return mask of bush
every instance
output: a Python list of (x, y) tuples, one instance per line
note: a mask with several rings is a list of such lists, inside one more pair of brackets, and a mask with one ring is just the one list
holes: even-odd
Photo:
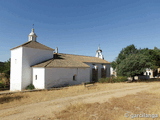
[(5, 73), (0, 73), (0, 88), (7, 88), (5, 87), (9, 88), (10, 82), (10, 80), (6, 77)]
[(5, 83), (1, 82), (0, 83), (0, 88), (5, 88), (6, 87)]
[(25, 88), (28, 90), (36, 89), (35, 88), (33, 84), (32, 84), (29, 85)]
[(100, 78), (98, 81), (98, 82), (103, 83), (110, 83), (123, 82), (127, 81), (127, 77), (121, 76), (117, 76), (119, 77), (114, 77)]
[(5, 88), (9, 86), (8, 81), (5, 77), (0, 76), (0, 88)]
[(116, 81), (119, 82), (123, 82), (128, 81), (128, 77), (124, 76), (118, 76), (117, 78), (116, 76)]

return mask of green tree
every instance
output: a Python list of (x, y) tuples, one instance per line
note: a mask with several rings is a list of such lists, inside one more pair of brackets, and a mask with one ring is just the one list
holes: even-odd
[(132, 54), (136, 54), (138, 51), (136, 47), (132, 44), (132, 45), (127, 46), (127, 47), (122, 49), (119, 54), (115, 61), (112, 62), (111, 65), (113, 69), (116, 69), (117, 65), (119, 64), (130, 55)]
[(114, 61), (111, 63), (111, 67), (115, 70), (117, 65), (116, 61)]
[(10, 59), (4, 62), (1, 62), (0, 65), (0, 73), (4, 73), (4, 77), (6, 77), (9, 81), (10, 77)]
[(140, 49), (139, 52), (142, 53), (142, 54), (147, 56), (150, 60), (152, 64), (151, 69), (155, 70), (156, 69), (160, 67), (160, 48), (159, 50), (156, 46), (154, 49), (147, 49), (149, 48)]
[(115, 61), (113, 61), (111, 65), (116, 71), (118, 76), (126, 76), (135, 78), (134, 77), (134, 76), (142, 74), (144, 71), (145, 73), (146, 68), (157, 69), (160, 65), (160, 49), (157, 48), (151, 49), (146, 48), (142, 49), (138, 49), (133, 45), (126, 46), (128, 47), (122, 49), (119, 54)]
[(5, 76), (9, 81), (10, 77), (10, 59), (4, 62), (4, 66), (3, 73), (5, 73)]
[(0, 62), (0, 73), (2, 73), (4, 69), (4, 63), (2, 62)]
[(116, 63), (119, 64), (119, 63), (130, 55), (132, 54), (136, 54), (138, 51), (136, 47), (132, 44), (132, 45), (127, 46), (127, 47), (122, 49), (119, 54), (116, 60)]
[(138, 53), (136, 54), (127, 55), (129, 56), (127, 58), (120, 62), (120, 64), (118, 64), (116, 68), (117, 68), (117, 74), (123, 76), (132, 77), (134, 81), (134, 76), (142, 74), (144, 71), (145, 73), (146, 68), (150, 68), (152, 66), (152, 62), (151, 64), (149, 57), (147, 57), (147, 56), (140, 53)]
[(10, 84), (10, 59), (4, 62), (0, 62), (0, 73), (4, 73), (0, 75), (0, 87), (4, 87), (4, 88)]

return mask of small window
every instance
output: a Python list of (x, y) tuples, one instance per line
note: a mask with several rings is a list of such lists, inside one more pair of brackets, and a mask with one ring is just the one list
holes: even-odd
[(76, 75), (73, 76), (73, 81), (76, 81)]
[(17, 64), (17, 59), (15, 59), (15, 64)]
[(35, 75), (35, 80), (37, 80), (37, 75)]

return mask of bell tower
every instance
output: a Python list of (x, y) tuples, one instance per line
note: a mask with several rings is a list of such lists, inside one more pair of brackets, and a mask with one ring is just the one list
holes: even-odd
[(100, 48), (99, 46), (98, 49), (96, 52), (96, 56), (94, 56), (102, 59), (104, 59), (104, 56), (102, 54), (102, 50)]
[(32, 28), (31, 32), (28, 36), (28, 41), (36, 41), (37, 36), (34, 32), (34, 28)]

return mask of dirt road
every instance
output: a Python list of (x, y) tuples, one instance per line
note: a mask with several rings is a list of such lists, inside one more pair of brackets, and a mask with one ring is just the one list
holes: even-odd
[(135, 94), (144, 90), (147, 90), (154, 87), (153, 84), (149, 84), (149, 83), (144, 85), (138, 86), (126, 87), (119, 89), (114, 89), (106, 91), (98, 91), (93, 93), (80, 95), (72, 97), (67, 97), (44, 102), (34, 103), (28, 105), (24, 105), (12, 108), (4, 109), (0, 111), (0, 120), (39, 120), (37, 119), (46, 120), (48, 115), (54, 117), (54, 113), (58, 112), (66, 108), (68, 105), (78, 103), (92, 103), (97, 102), (102, 103), (108, 101), (110, 98), (115, 97), (121, 97), (125, 96), (129, 94)]

